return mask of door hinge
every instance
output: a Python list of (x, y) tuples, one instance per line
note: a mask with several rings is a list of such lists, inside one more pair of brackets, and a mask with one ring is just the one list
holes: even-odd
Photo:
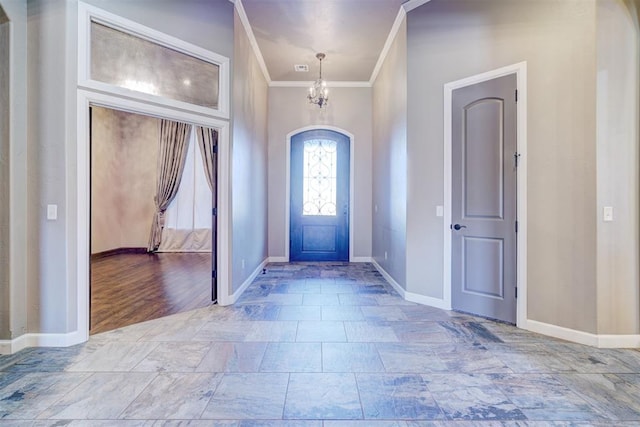
[(515, 167), (516, 169), (519, 165), (519, 161), (521, 154), (517, 152), (515, 152), (514, 155), (514, 161)]
[(215, 145), (213, 147), (213, 153), (216, 154), (218, 153), (218, 147), (219, 146)]
[(217, 270), (213, 269), (215, 270), (212, 270), (212, 278), (215, 279), (217, 278)]
[(515, 232), (518, 233), (518, 225), (519, 227), (518, 221), (515, 221)]
[(516, 88), (515, 93), (515, 101), (517, 104), (518, 100), (518, 91)]
[(518, 288), (516, 285), (515, 290), (515, 297), (517, 300), (518, 296)]
[(213, 208), (212, 210), (212, 214), (213, 216), (217, 216), (217, 208)]

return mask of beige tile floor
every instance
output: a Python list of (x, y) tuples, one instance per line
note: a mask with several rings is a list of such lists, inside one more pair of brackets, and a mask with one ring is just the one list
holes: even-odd
[(304, 427), (369, 426), (640, 426), (640, 352), (635, 350), (602, 350), (556, 340), (487, 320), (410, 303), (400, 298), (370, 264), (269, 264), (266, 274), (258, 276), (236, 305), (229, 307), (211, 306), (93, 336), (88, 343), (70, 348), (28, 349), (16, 355), (0, 357), (0, 426), (300, 426)]

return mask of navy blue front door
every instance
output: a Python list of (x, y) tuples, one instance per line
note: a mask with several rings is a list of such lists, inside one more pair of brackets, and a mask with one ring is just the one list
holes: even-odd
[(290, 188), (291, 192), (290, 209), (290, 261), (349, 261), (349, 191), (350, 139), (345, 135), (331, 130), (312, 130), (297, 134), (291, 138), (291, 153)]

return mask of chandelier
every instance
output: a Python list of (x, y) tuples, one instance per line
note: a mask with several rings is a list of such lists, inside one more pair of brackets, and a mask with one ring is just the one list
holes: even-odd
[(309, 93), (307, 97), (310, 103), (318, 105), (318, 107), (322, 109), (323, 107), (327, 105), (329, 99), (328, 96), (328, 90), (326, 85), (326, 81), (322, 80), (322, 60), (327, 56), (323, 53), (317, 53), (316, 57), (319, 61), (319, 77), (313, 84), (309, 89)]

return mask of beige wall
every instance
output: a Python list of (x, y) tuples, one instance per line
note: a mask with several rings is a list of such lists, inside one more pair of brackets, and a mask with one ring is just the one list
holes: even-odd
[[(598, 261), (597, 265), (598, 319), (598, 334), (636, 334), (640, 332), (640, 297), (638, 265), (640, 258), (638, 247), (639, 239), (638, 223), (640, 216), (638, 205), (639, 190), (638, 177), (638, 70), (638, 24), (636, 10), (630, 12), (621, 0), (598, 0), (597, 5), (597, 214)], [(614, 208), (614, 222), (604, 222), (601, 212), (606, 205)]]
[(528, 74), (528, 163), (527, 214), (528, 317), (533, 320), (588, 332), (596, 333), (596, 221), (597, 217), (596, 182), (596, 101), (595, 0), (514, 1), (508, 0), (434, 0), (408, 13), (408, 149), (407, 288), (411, 291), (438, 298), (443, 296), (443, 219), (435, 216), (435, 206), (443, 204), (443, 87), (445, 83), (527, 60)]
[(92, 189), (91, 212), (91, 254), (118, 248), (147, 247), (151, 221), (155, 212), (154, 197), (156, 189), (159, 119), (104, 108), (92, 107), (92, 131), (91, 146), (92, 162), (91, 179)]
[(406, 288), (406, 218), (407, 196), (407, 49), (406, 19), (404, 20), (381, 68), (373, 87), (373, 128), (372, 179), (373, 189), (372, 254), (376, 262), (402, 286)]
[(371, 257), (372, 203), (371, 199), (372, 177), (371, 167), (372, 155), (372, 88), (348, 88), (330, 87), (330, 103), (326, 110), (310, 104), (306, 100), (307, 88), (298, 88), (269, 87), (269, 151), (268, 155), (269, 175), (269, 189), (268, 193), (269, 213), (269, 257), (284, 257), (286, 248), (285, 235), (286, 150), (287, 134), (307, 126), (326, 125), (340, 128), (354, 135), (354, 168), (351, 172), (354, 180), (353, 221), (350, 225), (354, 236), (353, 257)]
[(237, 290), (243, 283), (267, 257), (267, 102), (268, 88), (243, 27), (236, 13), (234, 19), (235, 46), (234, 51), (233, 103), (232, 172), (232, 285), (231, 293)]

